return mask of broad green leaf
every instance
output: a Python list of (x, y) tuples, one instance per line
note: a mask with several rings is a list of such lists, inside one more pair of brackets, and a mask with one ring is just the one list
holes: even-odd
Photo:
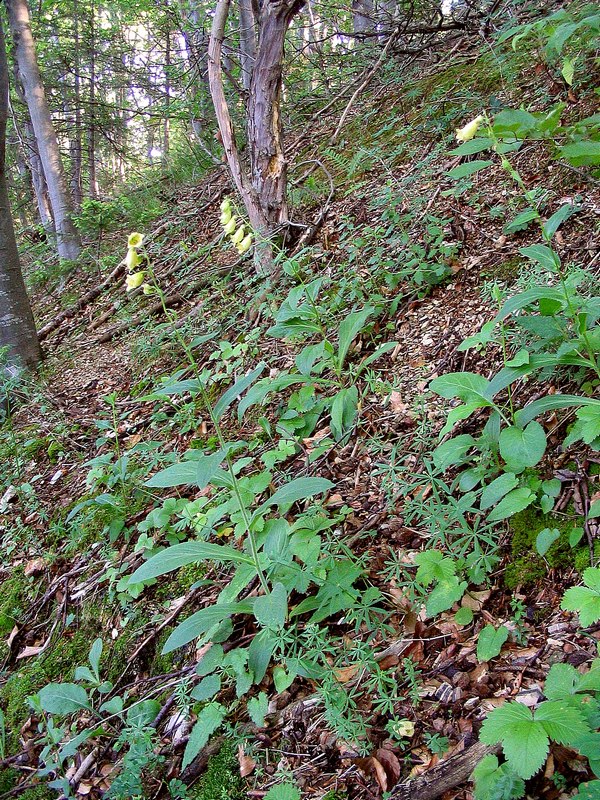
[(491, 625), (487, 625), (480, 633), (478, 637), (477, 650), (477, 659), (480, 661), (489, 661), (499, 655), (504, 644), (508, 638), (509, 630), (504, 626), (500, 626), (497, 630)]
[(450, 151), (450, 155), (458, 155), (462, 156), (475, 154), (491, 148), (495, 142), (491, 139), (487, 138), (475, 138), (464, 143)]
[(217, 471), (226, 454), (224, 450), (220, 450), (215, 453), (208, 455), (203, 455), (193, 460), (185, 460), (170, 466), (158, 472), (143, 485), (149, 488), (169, 488), (184, 485), (191, 485), (201, 489), (206, 487)]
[(543, 226), (543, 231), (545, 236), (548, 240), (552, 238), (562, 223), (569, 219), (573, 214), (577, 213), (580, 209), (579, 207), (571, 203), (565, 203), (551, 216)]
[(556, 272), (560, 267), (560, 259), (558, 255), (553, 249), (546, 245), (539, 244), (536, 244), (521, 248), (520, 247), (519, 252), (528, 258), (538, 263), (545, 269), (551, 272)]
[(265, 501), (255, 513), (254, 516), (258, 516), (271, 506), (285, 506), (326, 492), (333, 488), (334, 484), (329, 480), (321, 478), (316, 478), (307, 477), (303, 478), (296, 478), (276, 491), (267, 501)]
[(197, 611), (176, 627), (168, 638), (161, 653), (166, 654), (190, 642), (206, 633), (212, 628), (237, 613), (252, 613), (252, 604), (249, 600), (236, 603), (225, 603), (211, 605)]
[(258, 377), (264, 370), (266, 366), (265, 362), (260, 362), (258, 366), (247, 375), (236, 381), (221, 397), (214, 406), (213, 415), (218, 422), (237, 397), (241, 395)]
[(282, 666), (277, 666), (273, 668), (273, 679), (276, 691), (280, 693), (284, 692), (293, 682), (297, 674), (291, 669), (288, 673)]
[(482, 407), (480, 402), (474, 402), (459, 405), (448, 412), (446, 423), (440, 432), (439, 436), (442, 437), (451, 430), (458, 421), (468, 418), (477, 410)]
[(486, 744), (494, 744), (498, 742), (502, 742), (504, 753), (511, 768), (522, 778), (526, 780), (534, 775), (543, 765), (549, 749), (549, 738), (541, 722), (534, 721), (532, 713), (527, 707), (515, 702), (509, 702), (491, 712), (483, 723), (480, 733), (480, 740)]
[(282, 784), (279, 784), (271, 788), (264, 797), (263, 800), (301, 800), (301, 795), (299, 790), (293, 785), (289, 783)]
[(221, 679), (219, 675), (211, 674), (202, 679), (198, 685), (194, 687), (191, 693), (191, 697), (195, 700), (200, 702), (204, 702), (211, 699), (220, 691), (221, 685)]
[(504, 228), (504, 233), (511, 234), (523, 230), (533, 221), (539, 219), (539, 212), (535, 209), (526, 209), (526, 210), (517, 215), (514, 219), (507, 223)]
[(449, 399), (457, 397), (465, 403), (474, 404), (479, 403), (479, 407), (484, 407), (492, 405), (488, 396), (489, 382), (485, 377), (476, 373), (459, 372), (446, 374), (432, 380), (429, 385), (430, 389), (440, 396)]
[(127, 709), (126, 718), (129, 725), (142, 727), (151, 724), (156, 718), (161, 709), (162, 705), (159, 701), (152, 699), (148, 699), (135, 704)]
[(548, 700), (563, 700), (575, 694), (580, 677), (580, 674), (572, 665), (565, 663), (552, 664), (544, 685), (544, 693)]
[(600, 800), (600, 780), (595, 780), (581, 784), (578, 788), (577, 794), (573, 796), (573, 800)]
[(568, 161), (574, 166), (594, 166), (600, 164), (600, 140), (593, 140), (589, 139), (565, 145), (559, 148), (560, 155)]
[(561, 609), (569, 611), (578, 612), (581, 624), (584, 628), (594, 624), (600, 619), (600, 569), (595, 567), (588, 567), (583, 574), (583, 580), (586, 585), (585, 587), (572, 587), (566, 591), (561, 604)]
[(561, 534), (558, 529), (545, 528), (539, 532), (536, 538), (536, 550), (540, 556), (544, 556), (555, 542), (559, 539)]
[(515, 418), (517, 425), (524, 426), (529, 422), (542, 414), (553, 410), (577, 406), (590, 407), (589, 416), (584, 417), (586, 421), (594, 425), (593, 437), (586, 443), (590, 444), (597, 435), (600, 435), (600, 402), (599, 400), (578, 395), (558, 394), (544, 397), (530, 403), (516, 413)]
[(196, 757), (207, 743), (210, 737), (220, 726), (226, 715), (226, 711), (224, 707), (218, 703), (212, 702), (205, 706), (201, 711), (195, 724), (185, 749), (182, 765), (182, 769), (185, 769)]
[(265, 725), (265, 717), (268, 712), (268, 698), (265, 692), (260, 692), (258, 696), (250, 699), (247, 704), (248, 712), (253, 723), (259, 728), (263, 728)]
[(252, 676), (254, 683), (260, 683), (265, 675), (271, 660), (274, 651), (277, 644), (277, 640), (274, 634), (268, 629), (263, 629), (253, 638), (248, 650), (248, 667)]
[[(511, 297), (505, 302), (495, 318), (495, 322), (499, 322), (514, 313), (534, 304), (542, 298), (556, 300), (562, 304), (565, 300), (564, 292), (560, 289), (548, 286), (536, 286), (536, 287), (525, 291)], [(543, 247), (541, 244), (533, 247)]]
[(336, 441), (339, 441), (347, 433), (351, 430), (357, 415), (358, 409), (358, 389), (355, 385), (351, 387), (340, 389), (334, 397), (331, 407), (331, 431)]
[(103, 643), (101, 638), (97, 638), (92, 645), (89, 654), (89, 661), (93, 671), (97, 679), (99, 679), (99, 669), (100, 659), (102, 654), (103, 648)]
[(196, 668), (196, 674), (200, 676), (206, 676), (222, 665), (224, 656), (224, 650), (221, 644), (214, 643), (199, 662)]
[(508, 472), (502, 474), (494, 480), (482, 491), (480, 503), (481, 510), (486, 510), (500, 501), (506, 494), (517, 486), (519, 481), (514, 473)]
[(353, 312), (346, 317), (341, 323), (339, 329), (339, 338), (337, 358), (338, 368), (341, 370), (345, 362), (348, 351), (352, 342), (364, 326), (366, 321), (373, 315), (375, 308), (368, 306), (359, 311)]
[(472, 622), (474, 615), (472, 609), (465, 607), (461, 607), (456, 613), (454, 617), (456, 624), (463, 626), (470, 624)]
[(76, 684), (70, 683), (50, 683), (43, 687), (38, 694), (39, 699), (42, 709), (48, 713), (62, 716), (74, 713), (83, 709), (87, 709), (90, 707), (87, 693), (84, 688)]
[(451, 179), (455, 180), (469, 176), (474, 174), (492, 165), (494, 161), (488, 160), (475, 160), (473, 161), (464, 163), (448, 171), (446, 174)]
[(285, 587), (280, 583), (276, 583), (269, 594), (257, 597), (254, 603), (253, 609), (253, 613), (258, 623), (263, 627), (270, 628), (280, 629), (284, 627), (288, 612), (287, 595)]
[(536, 466), (543, 457), (546, 447), (546, 437), (543, 427), (536, 421), (532, 421), (523, 429), (513, 426), (505, 428), (500, 432), (499, 443), (500, 454), (510, 470), (518, 474), (528, 467)]
[(441, 551), (433, 550), (427, 550), (417, 554), (414, 559), (414, 563), (417, 564), (418, 568), (415, 578), (422, 586), (427, 587), (434, 581), (446, 581), (454, 577), (456, 569), (453, 561), (449, 558), (444, 556)]
[(521, 487), (513, 490), (506, 495), (490, 513), (487, 517), (488, 522), (496, 522), (507, 518), (525, 509), (535, 501), (536, 495), (532, 490), (526, 487)]
[(591, 732), (579, 710), (563, 700), (549, 700), (540, 704), (534, 714), (535, 721), (542, 724), (547, 734), (553, 741), (566, 745), (572, 744), (580, 737)]
[(474, 438), (468, 434), (461, 434), (437, 446), (433, 452), (433, 462), (438, 469), (444, 471), (450, 467), (462, 463), (467, 460), (467, 454), (476, 443)]
[(202, 541), (186, 542), (172, 546), (158, 553), (138, 568), (130, 578), (130, 583), (141, 583), (157, 577), (192, 563), (199, 563), (205, 561), (214, 561), (220, 563), (252, 563), (251, 558), (232, 547), (227, 545), (219, 545)]
[(496, 756), (489, 755), (480, 760), (471, 777), (475, 781), (474, 800), (517, 800), (525, 794), (525, 782), (511, 771), (507, 764), (500, 765)]
[(456, 602), (460, 601), (466, 590), (468, 585), (466, 581), (459, 582), (458, 578), (451, 578), (451, 579), (439, 582), (433, 590), (429, 592), (426, 599), (425, 608), (428, 617), (434, 617), (442, 612), (451, 608)]

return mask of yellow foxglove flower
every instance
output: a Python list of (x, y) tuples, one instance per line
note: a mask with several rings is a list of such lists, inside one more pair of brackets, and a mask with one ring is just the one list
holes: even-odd
[(479, 115), (474, 119), (462, 128), (456, 130), (456, 139), (460, 142), (467, 142), (474, 138), (480, 126), (484, 119), (484, 115)]
[(232, 244), (237, 247), (241, 242), (244, 238), (245, 234), (245, 230), (244, 225), (241, 225), (236, 232), (232, 235), (231, 240)]
[(220, 205), (220, 211), (223, 213), (229, 212), (231, 209), (231, 204), (229, 198), (225, 198)]
[(149, 296), (154, 294), (154, 289), (150, 284), (146, 283), (145, 282), (142, 286), (142, 290), (143, 294)]
[(231, 209), (227, 209), (227, 210), (222, 212), (220, 218), (220, 222), (222, 226), (223, 226), (227, 225), (232, 218), (232, 214)]
[(126, 276), (126, 291), (131, 291), (138, 288), (143, 284), (145, 276), (143, 271), (142, 271)]
[(252, 244), (252, 234), (248, 234), (240, 243), (237, 247), (239, 254), (241, 255), (248, 251)]
[(128, 238), (128, 247), (132, 248), (136, 248), (140, 247), (144, 239), (144, 235), (135, 231), (134, 233), (130, 234)]
[(140, 263), (141, 260), (138, 254), (136, 249), (133, 247), (128, 247), (127, 255), (125, 259), (125, 263), (129, 271), (133, 271)]
[(229, 235), (233, 234), (236, 228), (236, 226), (237, 222), (235, 217), (232, 217), (226, 225), (224, 225), (224, 230), (225, 234)]

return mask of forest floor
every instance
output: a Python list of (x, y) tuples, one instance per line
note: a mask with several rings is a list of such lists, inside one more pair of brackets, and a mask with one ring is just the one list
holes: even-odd
[[(292, 203), (298, 223), (310, 223), (329, 202), (313, 243), (285, 263), (281, 279), (271, 287), (220, 237), (219, 204), (232, 193), (223, 169), (192, 186), (164, 188), (166, 214), (143, 230), (145, 250), (178, 321), (169, 320), (140, 289), (126, 295), (120, 262), (131, 230), (105, 232), (100, 251), (113, 260), (85, 263), (61, 288), (37, 291), (34, 310), (42, 332), (105, 280), (107, 287), (44, 335), (45, 362), (39, 382), (33, 383), (2, 429), (0, 645), (0, 699), (6, 727), (0, 797), (46, 798), (56, 794), (39, 770), (53, 738), (44, 716), (28, 699), (49, 683), (72, 682), (96, 638), (102, 639), (101, 679), (112, 683), (103, 697), (152, 698), (158, 702), (139, 750), (127, 749), (131, 726), (118, 719), (61, 762), (73, 798), (126, 797), (260, 798), (282, 781), (292, 781), (306, 799), (361, 800), (385, 796), (427, 798), (427, 783), (464, 770), (435, 796), (468, 800), (473, 792), (459, 754), (471, 751), (484, 716), (510, 698), (535, 708), (551, 664), (589, 665), (598, 652), (600, 624), (581, 630), (577, 616), (559, 609), (563, 593), (591, 563), (588, 539), (572, 548), (563, 536), (541, 556), (534, 547), (542, 530), (570, 531), (582, 522), (599, 489), (599, 460), (589, 448), (561, 446), (570, 413), (552, 412), (543, 419), (549, 447), (538, 471), (542, 481), (560, 481), (552, 511), (533, 506), (489, 528), (460, 528), (471, 509), (455, 512), (461, 496), (452, 477), (435, 471), (432, 458), (449, 404), (428, 388), (432, 378), (467, 369), (491, 377), (504, 365), (502, 347), (456, 349), (498, 312), (492, 284), (499, 284), (505, 296), (531, 284), (531, 266), (519, 251), (540, 238), (533, 225), (506, 226), (523, 208), (519, 190), (498, 164), (471, 177), (461, 192), (446, 174), (461, 161), (452, 154), (454, 129), (488, 107), (526, 104), (538, 112), (563, 99), (571, 119), (593, 113), (589, 91), (568, 89), (528, 54), (484, 51), (467, 36), (456, 38), (446, 55), (416, 61), (409, 92), (400, 67), (389, 66), (352, 111), (337, 145), (329, 144), (340, 111), (314, 120), (309, 144), (297, 133), (292, 162)], [(291, 369), (303, 345), (265, 334), (291, 288), (325, 278), (317, 303), (332, 342), (347, 311), (371, 305), (378, 310), (350, 348), (349, 363), (355, 366), (379, 344), (394, 343), (359, 376), (360, 413), (337, 442), (326, 410), (309, 422), (314, 397), (299, 397), (290, 385), (239, 420), (231, 408), (222, 419), (228, 438), (251, 443), (250, 454), (276, 469), (256, 496), (289, 478), (313, 475), (333, 482), (321, 506), (330, 517), (326, 543), (337, 562), (359, 564), (359, 595), (374, 586), (386, 600), (385, 622), (374, 632), (333, 605), (329, 626), (333, 650), (324, 654), (333, 678), (324, 689), (308, 676), (276, 688), (271, 670), (248, 693), (257, 705), (266, 696), (262, 725), (227, 684), (217, 696), (230, 710), (226, 725), (183, 770), (180, 761), (200, 706), (188, 697), (200, 679), (195, 668), (207, 651), (191, 642), (169, 654), (160, 653), (176, 623), (214, 599), (225, 578), (222, 568), (189, 565), (146, 586), (128, 585), (126, 577), (160, 546), (194, 536), (185, 503), (201, 512), (210, 489), (147, 490), (143, 483), (174, 454), (214, 445), (215, 431), (198, 398), (186, 394), (164, 398), (155, 388), (193, 375), (185, 365), (178, 335), (190, 344), (198, 367), (211, 371), (222, 390), (264, 360), (272, 380)], [(546, 217), (574, 197), (579, 211), (562, 226), (555, 243), (563, 261), (584, 269), (595, 293), (600, 275), (598, 180), (553, 160), (543, 142), (529, 142), (513, 157), (527, 186), (542, 191)], [(409, 591), (403, 580), (420, 551), (446, 547), (458, 561), (476, 551), (489, 568), (454, 605), (430, 616)], [(586, 760), (558, 743), (528, 786), (529, 796), (559, 800), (590, 775)], [(577, 377), (569, 372), (518, 384), (512, 399), (521, 406), (542, 393), (571, 392)], [(480, 631), (490, 625), (507, 633), (496, 655), (481, 658)], [(55, 739), (64, 742), (91, 724), (86, 708)], [(363, 644), (372, 652), (380, 672), (364, 670), (352, 648)], [(234, 631), (237, 643), (250, 642), (255, 631), (252, 618), (241, 618)], [(476, 431), (485, 410), (457, 424), (460, 435)], [(217, 525), (218, 542), (235, 542), (234, 523)], [(131, 784), (114, 789), (116, 776), (126, 773)], [(411, 723), (395, 734), (389, 720)], [(584, 525), (588, 538), (596, 535), (592, 519)], [(520, 344), (516, 334), (508, 343), (514, 353)], [(435, 505), (444, 486), (449, 496)]]

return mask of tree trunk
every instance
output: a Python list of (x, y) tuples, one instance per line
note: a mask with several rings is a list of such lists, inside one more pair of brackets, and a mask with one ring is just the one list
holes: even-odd
[(251, 0), (238, 0), (239, 12), (240, 34), (240, 58), (242, 74), (242, 86), (249, 92), (256, 54), (255, 20), (252, 7)]
[(306, 0), (264, 0), (260, 8), (258, 46), (249, 93), (247, 116), (248, 146), (250, 157), (250, 176), (242, 168), (223, 86), (221, 57), (230, 0), (219, 0), (214, 15), (208, 52), (210, 89), (224, 149), (234, 182), (243, 199), (250, 221), (256, 235), (255, 260), (257, 271), (267, 274), (274, 272), (273, 244), (276, 236), (285, 232), (288, 216), (286, 197), (286, 163), (283, 148), (280, 106), (285, 35), (293, 17), (302, 7)]
[(24, 91), (47, 184), (54, 220), (58, 253), (61, 258), (68, 260), (77, 260), (81, 249), (81, 241), (72, 219), (73, 212), (72, 201), (69, 195), (57, 140), (42, 82), (36, 55), (27, 0), (5, 0), (15, 49), (15, 57), (18, 63)]
[(29, 304), (21, 271), (12, 218), (9, 206), (5, 167), (5, 150), (8, 107), (8, 69), (2, 23), (0, 18), (0, 347), (7, 347), (9, 351), (9, 364), (17, 364), (33, 368), (41, 358), (41, 354), (32, 312)]
[(23, 107), (22, 134), (17, 120), (17, 116), (13, 111), (13, 124), (19, 135), (20, 142), (25, 160), (30, 169), (32, 185), (36, 200), (40, 221), (50, 241), (54, 240), (54, 226), (46, 182), (33, 128), (24, 94), (17, 63), (15, 61), (13, 65), (14, 82), (17, 95)]
[(89, 198), (96, 198), (98, 195), (98, 189), (96, 171), (96, 125), (95, 104), (96, 100), (95, 91), (96, 76), (95, 53), (95, 8), (92, 2), (90, 12), (89, 51), (89, 113), (87, 129), (88, 185)]

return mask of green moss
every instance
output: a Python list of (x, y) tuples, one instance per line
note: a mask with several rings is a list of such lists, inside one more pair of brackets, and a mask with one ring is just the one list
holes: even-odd
[(8, 768), (0, 771), (0, 794), (7, 792), (14, 788), (18, 784), (19, 775), (18, 771), (13, 769)]
[[(574, 553), (568, 542), (567, 531), (576, 526), (583, 524), (582, 518), (569, 519), (542, 514), (539, 510), (530, 507), (511, 518), (509, 523), (512, 535), (511, 542), (512, 561), (506, 567), (504, 579), (506, 587), (513, 590), (517, 586), (531, 585), (544, 578), (548, 567), (555, 568), (573, 565)], [(536, 551), (536, 540), (539, 533), (546, 528), (556, 528), (562, 535), (550, 548), (543, 559)]]
[(72, 680), (75, 668), (86, 663), (91, 644), (97, 634), (91, 632), (87, 626), (77, 631), (73, 636), (65, 635), (40, 657), (12, 673), (0, 690), (0, 704), (4, 708), (7, 736), (10, 750), (17, 746), (18, 732), (28, 716), (27, 698), (37, 692), (47, 683)]
[(523, 264), (523, 260), (519, 258), (513, 258), (495, 265), (491, 265), (482, 270), (482, 276), (488, 280), (495, 280), (509, 283), (517, 278), (521, 270)]
[(157, 642), (155, 654), (151, 667), (151, 675), (161, 675), (169, 673), (173, 670), (175, 663), (175, 651), (163, 655), (162, 652), (164, 646), (173, 629), (171, 626), (163, 631)]
[(26, 606), (28, 596), (31, 589), (31, 581), (25, 577), (23, 567), (18, 567), (13, 569), (10, 577), (0, 583), (0, 634), (7, 633), (11, 631)]
[(20, 795), (20, 800), (48, 800), (49, 795), (49, 791), (47, 787), (39, 786), (28, 790)]
[[(577, 548), (574, 552), (574, 566), (577, 572), (581, 574), (586, 569), (591, 566), (590, 551), (588, 545), (584, 545)], [(595, 563), (597, 564), (600, 560), (600, 541), (595, 541), (594, 546)]]
[(331, 791), (323, 796), (322, 800), (347, 800), (348, 795), (344, 792), (338, 791)]
[(242, 800), (247, 796), (244, 787), (244, 783), (239, 773), (239, 766), (233, 744), (227, 741), (218, 753), (210, 758), (206, 772), (199, 782), (197, 786), (192, 789), (191, 796), (195, 800)]

